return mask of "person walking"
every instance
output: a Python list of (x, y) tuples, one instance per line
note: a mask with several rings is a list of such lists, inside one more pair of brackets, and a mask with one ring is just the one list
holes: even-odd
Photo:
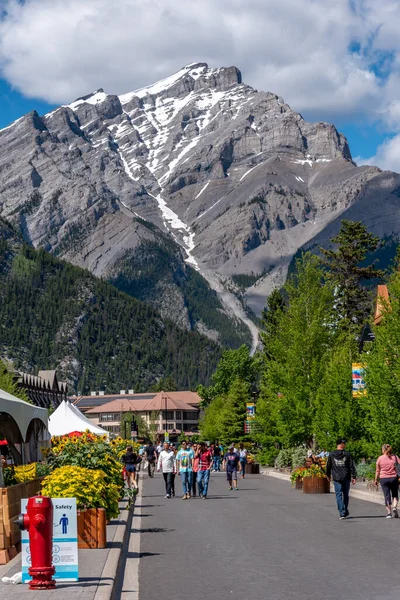
[(239, 446), (239, 454), (240, 462), (241, 474), (241, 478), (244, 479), (247, 461), (247, 451), (244, 447), (244, 443), (240, 443)]
[(207, 498), (209, 482), (211, 467), (212, 469), (212, 455), (210, 451), (204, 442), (201, 442), (197, 452), (197, 456), (199, 459), (197, 476), (197, 480), (199, 496), (205, 499)]
[(393, 506), (393, 517), (398, 518), (398, 498), (399, 486), (397, 470), (400, 466), (400, 459), (393, 453), (392, 448), (389, 444), (384, 444), (382, 447), (382, 454), (377, 460), (376, 464), (375, 485), (378, 486), (378, 478), (380, 482), (384, 497), (387, 514), (386, 518), (392, 518), (392, 504)]
[(174, 444), (170, 443), (170, 449), (174, 454), (175, 461), (174, 462), (174, 468), (171, 479), (171, 496), (175, 498), (175, 482), (177, 470), (176, 467), (176, 448)]
[(240, 459), (239, 454), (235, 450), (233, 442), (229, 447), (228, 451), (224, 457), (224, 466), (230, 491), (234, 489), (238, 491), (237, 478), (237, 470)]
[(127, 446), (126, 452), (122, 457), (122, 462), (123, 462), (127, 478), (127, 482), (128, 488), (137, 487), (136, 482), (136, 465), (138, 458), (137, 454), (133, 450), (132, 446)]
[(150, 441), (148, 445), (145, 447), (144, 452), (145, 459), (147, 460), (147, 464), (148, 474), (151, 479), (154, 475), (155, 466), (157, 458), (157, 453), (156, 448), (151, 441)]
[(174, 451), (170, 449), (170, 446), (168, 442), (164, 442), (164, 449), (160, 453), (158, 458), (157, 467), (157, 471), (162, 472), (165, 484), (165, 489), (166, 493), (165, 498), (171, 498), (172, 492), (172, 487), (175, 469), (175, 455)]
[(192, 464), (192, 477), (191, 496), (196, 498), (197, 479), (197, 475), (199, 468), (199, 458), (197, 454), (198, 453), (199, 445), (194, 443), (193, 448), (194, 456)]
[(340, 519), (344, 519), (349, 516), (348, 506), (349, 502), (349, 497), (350, 483), (356, 484), (356, 471), (353, 459), (350, 453), (345, 450), (346, 440), (340, 437), (337, 441), (337, 449), (329, 453), (326, 466), (326, 476), (329, 480), (333, 479), (334, 486)]
[(192, 478), (193, 474), (192, 465), (194, 457), (194, 453), (193, 450), (187, 447), (187, 441), (182, 441), (181, 448), (176, 455), (177, 469), (179, 472), (181, 478), (182, 488), (183, 494), (182, 499), (190, 499), (190, 495), (192, 484)]
[(221, 460), (221, 449), (217, 440), (216, 440), (214, 445), (213, 454), (213, 471), (216, 472), (220, 472)]

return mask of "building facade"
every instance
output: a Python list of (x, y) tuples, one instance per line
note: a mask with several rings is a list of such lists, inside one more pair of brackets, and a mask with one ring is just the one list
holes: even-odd
[[(197, 432), (198, 428), (201, 398), (195, 392), (163, 392), (148, 394), (131, 394), (119, 395), (110, 401), (109, 397), (93, 396), (81, 397), (74, 402), (76, 406), (83, 411), (85, 406), (85, 416), (95, 424), (100, 426), (115, 435), (121, 435), (121, 423), (123, 415), (130, 412), (135, 416), (142, 418), (150, 430), (161, 438), (167, 431), (172, 439), (184, 432), (189, 435)], [(97, 406), (87, 408), (87, 404), (98, 402)], [(103, 398), (107, 401), (102, 402)]]

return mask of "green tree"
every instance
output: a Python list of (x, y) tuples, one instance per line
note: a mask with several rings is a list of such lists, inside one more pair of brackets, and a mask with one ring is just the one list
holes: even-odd
[(384, 314), (379, 326), (374, 327), (375, 340), (369, 353), (365, 355), (366, 368), (365, 373), (367, 392), (364, 400), (367, 411), (366, 424), (371, 437), (370, 451), (372, 455), (379, 453), (382, 443), (390, 443), (400, 453), (400, 363), (399, 359), (400, 353), (400, 274), (396, 271), (392, 276), (389, 283), (390, 303), (384, 306)]
[(200, 420), (199, 427), (202, 439), (207, 440), (212, 442), (220, 439), (221, 429), (221, 417), (225, 403), (225, 398), (221, 396), (218, 396), (212, 400), (206, 408), (203, 416)]
[(157, 434), (159, 427), (160, 414), (159, 411), (152, 411), (149, 416), (148, 432), (148, 436), (151, 441), (155, 442), (157, 438)]
[(30, 403), (27, 395), (25, 391), (19, 387), (15, 380), (7, 368), (3, 361), (0, 360), (0, 389), (11, 394), (24, 401)]
[(322, 263), (326, 269), (326, 276), (334, 284), (336, 292), (335, 304), (338, 312), (342, 318), (342, 327), (354, 327), (358, 328), (367, 321), (371, 311), (371, 300), (370, 293), (362, 284), (369, 280), (382, 277), (383, 272), (375, 268), (375, 261), (371, 264), (365, 264), (368, 253), (375, 251), (379, 244), (379, 238), (371, 234), (361, 222), (342, 220), (341, 228), (339, 234), (330, 240), (339, 246), (337, 250), (319, 248), (323, 256)]
[(261, 383), (261, 392), (257, 407), (257, 423), (261, 430), (258, 439), (265, 448), (280, 444), (287, 448), (301, 444), (312, 439), (316, 394), (325, 369), (324, 357), (334, 344), (337, 326), (335, 317), (333, 288), (332, 284), (325, 282), (318, 258), (308, 253), (296, 262), (296, 273), (283, 287), (288, 300), (286, 310), (281, 311), (273, 332), (269, 335), (265, 333), (261, 334), (265, 345), (264, 360), (265, 368)]
[(213, 439), (220, 439), (225, 446), (233, 442), (238, 442), (247, 437), (244, 432), (244, 425), (246, 418), (246, 402), (250, 401), (249, 383), (237, 377), (236, 377), (230, 387), (220, 415), (220, 421), (219, 434)]
[(164, 391), (166, 392), (171, 391), (175, 391), (177, 390), (177, 386), (175, 381), (172, 376), (169, 375), (164, 378), (159, 379), (157, 383), (150, 388), (150, 391), (159, 392)]
[(212, 377), (212, 385), (207, 388), (202, 385), (197, 388), (198, 393), (202, 397), (204, 406), (207, 406), (215, 397), (226, 395), (235, 379), (239, 379), (251, 385), (257, 380), (259, 366), (258, 363), (258, 357), (251, 357), (249, 349), (246, 345), (242, 345), (241, 347), (235, 350), (230, 349), (223, 352), (222, 356)]
[(315, 406), (314, 431), (316, 440), (320, 448), (328, 450), (334, 449), (338, 437), (344, 437), (348, 442), (348, 448), (354, 455), (359, 457), (365, 455), (366, 445), (366, 419), (365, 398), (354, 398), (352, 394), (351, 369), (351, 364), (360, 360), (356, 341), (353, 335), (343, 333), (339, 338), (329, 358), (327, 358), (321, 383), (317, 392)]
[(131, 439), (131, 426), (133, 419), (137, 426), (138, 437), (147, 439), (149, 436), (149, 428), (145, 420), (139, 415), (135, 414), (131, 411), (130, 411), (123, 414), (121, 422), (121, 431), (120, 435), (125, 439)]

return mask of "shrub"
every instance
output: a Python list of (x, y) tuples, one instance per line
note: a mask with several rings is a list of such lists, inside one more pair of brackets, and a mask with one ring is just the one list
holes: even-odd
[(307, 456), (307, 449), (303, 447), (296, 447), (292, 449), (292, 456), (291, 454), (292, 462), (292, 468), (295, 469), (299, 467), (304, 466)]
[(119, 513), (118, 502), (119, 501), (120, 489), (118, 485), (107, 483), (106, 476), (101, 470), (96, 470), (88, 469), (76, 466), (64, 466), (56, 469), (48, 476), (44, 480), (42, 484), (42, 494), (48, 496), (55, 498), (76, 498), (77, 502), (77, 508), (82, 510), (90, 508), (105, 508), (107, 517), (109, 519), (117, 517)]
[(275, 463), (276, 468), (281, 468), (290, 467), (292, 463), (292, 450), (290, 449), (282, 449), (276, 458)]
[(361, 479), (365, 479), (369, 481), (373, 481), (375, 479), (376, 463), (377, 462), (370, 462), (368, 463), (359, 463), (356, 465), (357, 477)]

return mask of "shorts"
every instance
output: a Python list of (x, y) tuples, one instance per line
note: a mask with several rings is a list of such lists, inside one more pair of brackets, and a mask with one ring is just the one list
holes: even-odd
[(233, 480), (237, 480), (237, 469), (233, 469), (235, 470), (227, 470), (226, 472), (228, 482), (229, 481)]
[(136, 466), (132, 464), (128, 464), (125, 466), (126, 472), (131, 473), (135, 473), (136, 471)]

